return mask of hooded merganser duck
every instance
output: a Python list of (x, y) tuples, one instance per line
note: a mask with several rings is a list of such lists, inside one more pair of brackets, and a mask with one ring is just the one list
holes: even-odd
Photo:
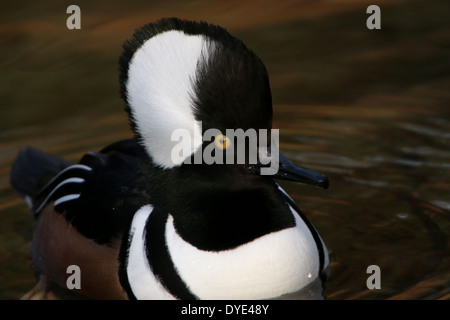
[[(267, 72), (261, 60), (239, 40), (219, 26), (171, 18), (146, 25), (135, 32), (133, 38), (124, 44), (124, 51), (120, 59), (120, 76), (121, 92), (135, 137), (115, 143), (96, 153), (88, 151), (77, 165), (29, 147), (20, 152), (11, 170), (11, 183), (29, 205), (36, 222), (32, 243), (32, 259), (43, 290), (55, 298), (132, 299), (271, 299), (297, 292), (317, 279), (323, 279), (328, 275), (329, 261), (327, 249), (317, 231), (273, 178), (277, 178), (306, 183), (327, 188), (329, 183), (325, 176), (297, 166), (275, 151), (276, 146), (272, 138), (264, 156), (276, 162), (278, 169), (271, 174), (261, 174), (267, 163), (259, 160), (250, 164), (248, 152), (241, 163), (197, 163), (194, 159), (212, 145), (215, 152), (231, 153), (235, 141), (224, 134), (204, 138), (205, 133), (209, 128), (225, 134), (227, 129), (270, 130), (272, 126), (272, 100)], [(81, 282), (80, 288), (67, 288), (68, 266), (79, 267)], [(172, 134), (181, 128), (191, 143), (173, 156), (180, 142)]]

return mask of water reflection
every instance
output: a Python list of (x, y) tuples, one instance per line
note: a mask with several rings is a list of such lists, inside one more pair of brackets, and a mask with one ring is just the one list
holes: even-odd
[(296, 292), (280, 296), (280, 297), (273, 299), (274, 300), (322, 300), (326, 297), (323, 296), (323, 288), (324, 284), (322, 282), (320, 278), (318, 278), (312, 282), (307, 286)]

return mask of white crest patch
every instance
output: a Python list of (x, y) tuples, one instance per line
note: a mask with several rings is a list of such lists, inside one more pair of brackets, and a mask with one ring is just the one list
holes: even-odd
[(137, 129), (141, 136), (146, 150), (156, 164), (164, 168), (170, 168), (181, 164), (185, 159), (174, 160), (171, 156), (172, 148), (180, 142), (171, 141), (172, 132), (177, 129), (187, 129), (191, 135), (190, 148), (193, 154), (202, 144), (202, 135), (200, 126), (195, 119), (193, 112), (193, 98), (195, 98), (195, 85), (197, 69), (202, 61), (208, 58), (212, 45), (203, 35), (188, 35), (180, 31), (172, 30), (156, 35), (145, 42), (134, 54), (129, 64), (128, 79), (126, 86), (128, 103), (130, 107)]

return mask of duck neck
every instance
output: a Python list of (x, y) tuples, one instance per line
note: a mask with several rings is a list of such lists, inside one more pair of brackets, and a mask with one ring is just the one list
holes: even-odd
[(211, 251), (217, 251), (230, 249), (251, 241), (266, 234), (295, 226), (295, 220), (289, 207), (273, 179), (267, 176), (258, 176), (249, 174), (247, 170), (237, 166), (219, 165), (215, 166), (191, 165), (165, 170), (149, 164), (145, 169), (147, 177), (149, 192), (152, 196), (150, 200), (155, 208), (173, 217), (175, 229), (184, 240), (200, 249)]
[(167, 210), (174, 217), (174, 226), (177, 232), (183, 239), (201, 250), (216, 251), (231, 249), (269, 233), (295, 226), (295, 221), (287, 204), (282, 201), (275, 186), (271, 188), (266, 186), (252, 189), (234, 190), (215, 188), (207, 189), (192, 195), (192, 191), (180, 196), (180, 205)]

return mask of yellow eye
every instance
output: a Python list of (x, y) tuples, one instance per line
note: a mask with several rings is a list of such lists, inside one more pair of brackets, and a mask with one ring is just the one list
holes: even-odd
[(226, 135), (220, 134), (216, 136), (214, 141), (217, 147), (221, 149), (225, 149), (229, 147), (231, 144), (231, 143), (230, 139), (225, 136)]

